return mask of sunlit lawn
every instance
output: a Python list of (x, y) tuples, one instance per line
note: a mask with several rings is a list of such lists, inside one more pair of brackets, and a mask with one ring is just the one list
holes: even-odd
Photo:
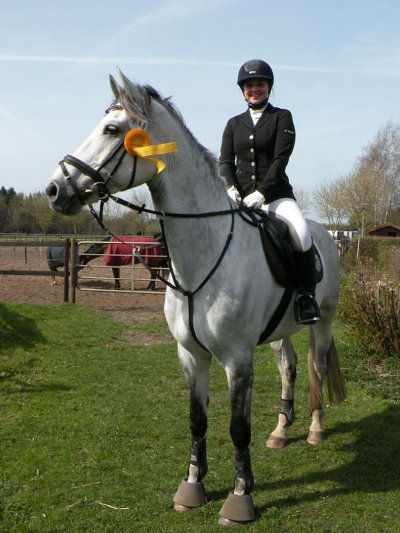
[[(173, 510), (172, 498), (185, 472), (189, 455), (188, 404), (187, 388), (177, 360), (175, 345), (131, 346), (123, 336), (127, 328), (103, 313), (72, 305), (51, 307), (0, 304), (0, 440), (1, 444), (0, 531), (75, 532), (99, 531), (122, 532), (202, 532), (221, 531), (217, 515), (233, 483), (234, 453), (229, 436), (229, 400), (224, 372), (215, 362), (212, 366), (208, 444), (209, 473), (204, 482), (209, 502), (202, 508), (181, 516)], [(325, 417), (326, 440), (320, 447), (311, 447), (305, 441), (310, 420), (307, 407), (306, 358), (300, 354), (296, 395), (297, 420), (290, 431), (288, 448), (280, 451), (266, 449), (265, 440), (276, 424), (280, 397), (280, 381), (272, 352), (265, 347), (258, 349), (255, 360), (252, 455), (256, 484), (253, 496), (258, 519), (247, 527), (249, 531), (394, 532), (400, 531), (400, 463), (397, 458), (400, 447), (400, 409), (398, 401), (398, 385), (367, 372), (352, 355), (348, 331), (338, 326), (336, 338), (348, 387), (348, 400), (340, 406), (327, 406)], [(299, 354), (306, 352), (306, 332), (294, 339)], [(142, 327), (159, 333), (167, 330), (164, 322), (154, 322)], [(390, 390), (396, 391), (395, 400), (391, 398)]]

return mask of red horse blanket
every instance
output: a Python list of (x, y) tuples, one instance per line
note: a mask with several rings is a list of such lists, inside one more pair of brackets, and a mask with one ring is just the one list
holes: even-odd
[[(133, 250), (139, 251), (140, 254), (144, 261), (151, 266), (157, 266), (160, 260), (158, 256), (163, 254), (160, 244), (156, 239), (149, 237), (130, 237), (122, 236), (117, 238), (113, 237), (110, 243), (107, 247), (104, 257), (105, 264), (108, 266), (115, 267), (132, 264)], [(140, 261), (135, 256), (134, 263), (136, 264)], [(119, 239), (125, 243), (120, 242), (118, 239)]]

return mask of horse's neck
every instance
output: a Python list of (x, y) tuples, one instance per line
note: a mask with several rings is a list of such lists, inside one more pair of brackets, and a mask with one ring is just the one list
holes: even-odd
[[(196, 214), (210, 212), (226, 211), (230, 209), (230, 204), (221, 179), (217, 174), (216, 166), (206, 159), (200, 148), (192, 145), (190, 140), (184, 139), (180, 143), (177, 139), (178, 153), (168, 157), (167, 167), (159, 177), (149, 184), (155, 208), (166, 213), (175, 213)], [(165, 220), (166, 237), (171, 256), (178, 270), (187, 269), (188, 262), (203, 261), (205, 248), (211, 251), (212, 257), (219, 253), (229, 231), (230, 223), (230, 216), (223, 216), (200, 218), (178, 218), (167, 216)]]
[(222, 180), (218, 175), (216, 162), (212, 158), (190, 135), (184, 128), (172, 120), (156, 125), (160, 139), (167, 139), (177, 141), (178, 152), (166, 156), (166, 169), (148, 184), (152, 195), (154, 204), (159, 210), (190, 213), (196, 213), (229, 209), (229, 204)]

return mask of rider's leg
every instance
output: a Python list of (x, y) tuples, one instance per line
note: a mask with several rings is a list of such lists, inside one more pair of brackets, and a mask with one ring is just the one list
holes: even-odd
[(320, 314), (317, 302), (315, 300), (315, 261), (311, 234), (308, 225), (295, 201), (289, 198), (283, 198), (270, 203), (263, 205), (262, 209), (270, 215), (282, 220), (288, 225), (290, 239), (294, 250), (294, 254), (300, 282), (299, 294), (296, 300), (295, 310), (296, 316), (296, 321), (300, 324), (312, 324), (320, 318)]

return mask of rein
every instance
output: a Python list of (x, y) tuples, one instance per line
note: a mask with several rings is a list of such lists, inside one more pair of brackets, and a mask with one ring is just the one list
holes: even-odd
[[(144, 205), (138, 206), (120, 198), (112, 195), (108, 195), (113, 201), (131, 209), (136, 210), (140, 213), (145, 212), (160, 216), (160, 224), (167, 256), (167, 263), (172, 277), (173, 283), (162, 277), (158, 272), (145, 262), (140, 253), (133, 248), (133, 253), (138, 260), (151, 274), (154, 277), (172, 289), (177, 291), (188, 298), (189, 324), (190, 330), (194, 339), (205, 351), (210, 352), (201, 342), (198, 338), (194, 326), (193, 316), (194, 312), (193, 298), (196, 293), (202, 289), (211, 278), (220, 265), (230, 245), (233, 236), (235, 219), (235, 214), (245, 210), (243, 207), (221, 211), (192, 214), (164, 212), (147, 209)], [(167, 242), (164, 224), (164, 217), (185, 218), (200, 218), (229, 215), (231, 215), (231, 222), (230, 229), (223, 248), (216, 262), (209, 272), (195, 290), (188, 290), (183, 288), (180, 284), (173, 269)], [(113, 234), (104, 224), (100, 216), (96, 212), (92, 206), (90, 212), (102, 229), (115, 239), (125, 244), (129, 244)], [(102, 206), (99, 211), (102, 213)]]
[[(83, 161), (69, 154), (64, 157), (59, 163), (63, 173), (82, 205), (85, 205), (87, 199), (91, 194), (96, 193), (100, 201), (100, 209), (99, 216), (91, 205), (90, 212), (105, 232), (122, 243), (128, 244), (112, 233), (103, 223), (102, 219), (104, 203), (110, 199), (119, 204), (130, 209), (155, 215), (160, 217), (160, 224), (167, 255), (167, 261), (173, 283), (159, 275), (151, 266), (147, 264), (141, 256), (140, 251), (136, 251), (132, 245), (133, 253), (140, 263), (157, 279), (172, 289), (177, 291), (188, 298), (189, 322), (190, 329), (194, 339), (204, 350), (209, 351), (199, 340), (194, 329), (193, 316), (193, 296), (204, 287), (214, 274), (220, 265), (230, 245), (233, 236), (235, 216), (238, 212), (242, 218), (242, 212), (250, 213), (249, 209), (242, 205), (234, 209), (230, 201), (230, 209), (218, 211), (198, 213), (183, 213), (158, 211), (146, 208), (145, 204), (138, 206), (123, 199), (110, 194), (107, 186), (124, 159), (125, 155), (129, 153), (134, 156), (134, 161), (130, 180), (124, 191), (132, 187), (135, 179), (137, 164), (137, 157), (173, 151), (167, 144), (156, 147), (152, 146), (148, 155), (137, 150), (132, 153), (128, 151), (126, 143), (120, 141), (98, 168), (94, 168)], [(206, 218), (231, 215), (231, 225), (224, 246), (213, 267), (196, 289), (188, 290), (181, 286), (174, 271), (169, 253), (164, 224), (164, 219), (168, 217), (179, 218)], [(65, 164), (71, 165), (82, 173), (93, 179), (94, 183), (90, 189), (81, 190), (73, 181), (72, 177)], [(117, 159), (110, 171), (103, 168), (117, 155)], [(152, 161), (157, 164), (157, 160)]]
[[(174, 285), (158, 274), (151, 266), (146, 263), (138, 252), (133, 252), (139, 261), (145, 266), (147, 270), (159, 280), (169, 287), (177, 291), (186, 296), (193, 296), (207, 283), (219, 266), (228, 248), (233, 236), (234, 226), (234, 214), (242, 210), (240, 209), (234, 209), (215, 212), (194, 214), (172, 213), (158, 211), (147, 209), (144, 205), (140, 206), (135, 205), (120, 198), (111, 195), (108, 197), (117, 203), (138, 211), (139, 213), (144, 212), (162, 216), (160, 220), (160, 225), (167, 254), (167, 261), (174, 283)], [(169, 253), (163, 218), (168, 217), (201, 218), (212, 216), (221, 216), (231, 214), (231, 226), (224, 246), (214, 266), (206, 277), (194, 291), (189, 291), (181, 287), (173, 269)], [(102, 229), (108, 234), (118, 241), (124, 244), (129, 244), (112, 233), (104, 224), (100, 216), (96, 212), (92, 206), (90, 212)]]

